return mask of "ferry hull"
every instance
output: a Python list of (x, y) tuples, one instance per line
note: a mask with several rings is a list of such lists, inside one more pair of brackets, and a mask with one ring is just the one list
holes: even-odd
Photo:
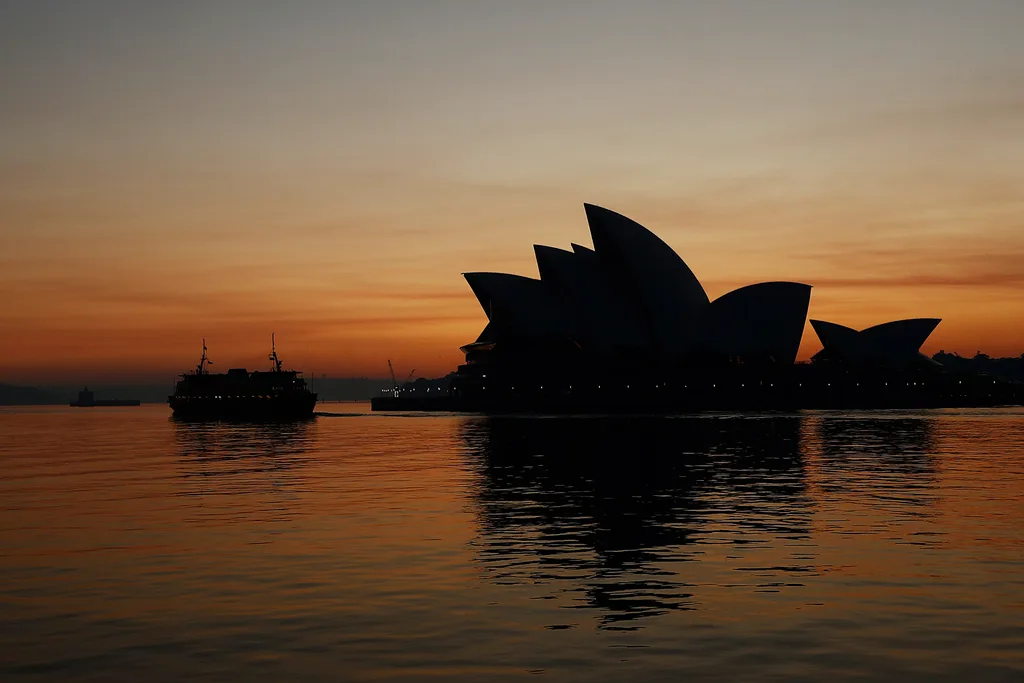
[(175, 418), (195, 420), (230, 420), (237, 421), (288, 420), (307, 419), (312, 417), (317, 399), (316, 394), (306, 394), (301, 396), (291, 397), (238, 397), (226, 398), (191, 396), (170, 396), (168, 400)]

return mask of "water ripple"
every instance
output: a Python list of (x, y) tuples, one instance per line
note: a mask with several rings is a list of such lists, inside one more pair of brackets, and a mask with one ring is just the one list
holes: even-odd
[(0, 680), (502, 680), (548, 675), (556, 680), (821, 679), (1018, 680), (1024, 676), (1024, 448), (1024, 410), (1004, 410), (575, 418), (373, 415), (358, 406), (294, 425), (187, 424), (169, 421), (165, 407), (79, 411), (67, 408), (0, 409), (0, 615)]

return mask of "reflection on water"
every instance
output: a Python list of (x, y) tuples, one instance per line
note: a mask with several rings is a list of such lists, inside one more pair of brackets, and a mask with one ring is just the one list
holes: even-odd
[(1024, 410), (885, 412), (583, 418), (357, 415), (292, 424), (220, 424), (171, 422), (163, 405), (82, 412), (68, 407), (0, 411), (0, 680), (295, 681), (523, 680), (541, 676), (560, 681), (791, 680), (1024, 680), (1024, 530)]
[(809, 436), (805, 444), (805, 451), (814, 451), (824, 459), (823, 466), (854, 475), (861, 474), (884, 479), (890, 477), (907, 479), (901, 483), (913, 485), (932, 482), (936, 473), (935, 450), (936, 419), (928, 417), (846, 418), (816, 416), (807, 418)]
[[(638, 619), (696, 606), (699, 600), (683, 563), (696, 560), (704, 553), (699, 544), (713, 534), (730, 543), (764, 542), (765, 535), (802, 539), (809, 533), (808, 506), (799, 441), (801, 425), (798, 417), (756, 419), (695, 417), (670, 419), (617, 417), (600, 419), (494, 418), (465, 423), (463, 434), (479, 474), (476, 493), (480, 538), (477, 542), (479, 559), (489, 579), (500, 583), (523, 582), (550, 586), (546, 598), (564, 601), (570, 606), (601, 609), (604, 627), (621, 628)], [(791, 568), (795, 572), (811, 570), (805, 563)]]
[(182, 462), (191, 471), (189, 476), (238, 477), (245, 480), (249, 474), (272, 473), (302, 465), (304, 456), (310, 445), (310, 426), (308, 422), (260, 423), (247, 424), (224, 422), (190, 422), (172, 421), (175, 440)]
[[(466, 422), (461, 431), (477, 476), (473, 489), (480, 537), (473, 544), (486, 577), (499, 584), (530, 584), (547, 589), (538, 597), (557, 601), (564, 607), (600, 609), (602, 628), (639, 628), (639, 619), (701, 605), (700, 573), (685, 564), (708, 559), (708, 546), (769, 548), (762, 561), (740, 563), (732, 569), (756, 576), (752, 590), (777, 590), (802, 586), (806, 577), (825, 571), (808, 545), (814, 501), (808, 493), (808, 460), (829, 475), (820, 485), (837, 491), (851, 488), (850, 477), (867, 477), (880, 496), (891, 490), (891, 503), (926, 506), (934, 467), (930, 456), (934, 427), (928, 419), (838, 420), (795, 415), (770, 417), (714, 416), (666, 418), (611, 417), (598, 419), (493, 417)], [(754, 554), (736, 551), (725, 559), (754, 559)], [(779, 548), (799, 548), (796, 552), (779, 552)]]
[[(199, 497), (215, 497), (221, 501), (217, 506), (197, 509), (187, 518), (193, 523), (203, 519), (246, 519), (255, 514), (260, 518), (282, 521), (294, 518), (298, 514), (299, 494), (303, 488), (303, 471), (313, 457), (309, 451), (312, 440), (309, 422), (251, 423), (211, 422), (195, 422), (171, 420), (181, 476), (188, 483), (180, 495)], [(272, 496), (257, 506), (238, 499), (239, 495)]]

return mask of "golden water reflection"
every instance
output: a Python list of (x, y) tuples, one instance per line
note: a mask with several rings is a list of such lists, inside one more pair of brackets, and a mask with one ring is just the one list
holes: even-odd
[(165, 406), (88, 413), (69, 408), (0, 411), (0, 656), (0, 680), (62, 680), (519, 680), (543, 673), (555, 680), (964, 680), (1016, 680), (1024, 669), (1024, 535), (1019, 524), (1024, 497), (1024, 410), (701, 415), (657, 418), (553, 418), (353, 414), (292, 425), (188, 424), (168, 420)]

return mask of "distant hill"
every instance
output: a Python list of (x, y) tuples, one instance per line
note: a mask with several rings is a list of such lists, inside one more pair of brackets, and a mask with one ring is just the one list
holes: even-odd
[[(88, 388), (93, 391), (97, 399), (136, 399), (144, 403), (165, 403), (168, 395), (173, 392), (173, 384), (168, 383), (158, 384), (136, 384), (132, 383), (114, 384), (95, 383), (89, 382)], [(79, 392), (83, 389), (83, 384), (69, 385), (45, 386), (45, 390), (63, 397), (63, 403), (77, 398)]]
[(41, 389), (0, 383), (0, 405), (49, 405), (62, 404), (68, 402), (60, 394)]
[(376, 396), (380, 395), (383, 390), (391, 388), (394, 384), (388, 379), (364, 378), (314, 378), (312, 382), (312, 389), (317, 392), (320, 401), (367, 401)]

